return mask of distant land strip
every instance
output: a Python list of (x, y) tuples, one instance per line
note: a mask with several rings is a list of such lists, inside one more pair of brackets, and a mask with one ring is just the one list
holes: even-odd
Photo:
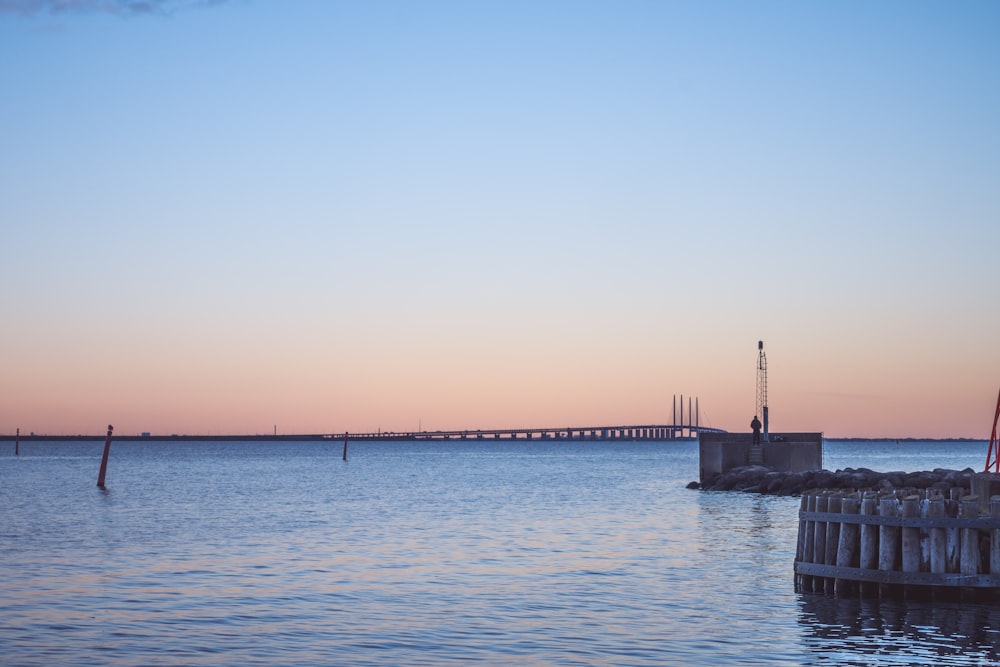
[[(326, 434), (307, 434), (209, 435), (193, 435), (183, 434), (161, 435), (123, 435), (113, 434), (113, 441), (149, 441), (158, 442), (193, 441), (311, 441), (343, 439), (343, 433), (338, 436)], [(56, 441), (61, 442), (84, 441), (102, 441), (106, 440), (106, 434), (94, 435), (81, 434), (74, 435), (20, 434), (20, 441)], [(0, 435), (0, 441), (15, 442), (17, 435)]]
[[(352, 440), (408, 441), (433, 440), (429, 438), (413, 438), (408, 434), (387, 432), (379, 434), (366, 433), (350, 434), (241, 434), (212, 435), (200, 434), (173, 434), (169, 435), (153, 434), (113, 435), (113, 441), (188, 442), (240, 442), (273, 441), (341, 441), (346, 437)], [(969, 438), (965, 437), (945, 438), (933, 438), (903, 437), (899, 438), (881, 437), (877, 438), (855, 437), (823, 437), (824, 442), (873, 442), (902, 444), (917, 442), (988, 442), (987, 438)], [(26, 442), (44, 442), (105, 441), (106, 434), (51, 435), (43, 434), (21, 434), (20, 436), (0, 434), (0, 442), (13, 442), (18, 438)], [(517, 442), (592, 442), (603, 441), (610, 442), (629, 441), (628, 439), (608, 440), (537, 438), (530, 439), (518, 438)], [(679, 442), (690, 442), (698, 438), (674, 438)], [(457, 432), (472, 435), (477, 431)], [(502, 438), (500, 442), (508, 442), (509, 438)], [(670, 440), (656, 441), (659, 442), (673, 442)], [(492, 437), (486, 441), (495, 441)]]

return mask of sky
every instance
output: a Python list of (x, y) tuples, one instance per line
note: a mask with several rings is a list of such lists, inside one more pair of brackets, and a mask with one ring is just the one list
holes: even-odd
[(697, 397), (702, 425), (745, 432), (754, 413), (759, 339), (768, 355), (770, 431), (822, 431), (829, 437), (989, 437), (1000, 381), (1000, 2), (907, 0), (820, 2), (249, 0), (0, 0), (0, 433), (100, 434), (110, 422), (120, 434), (322, 433), (670, 423), (675, 396)]

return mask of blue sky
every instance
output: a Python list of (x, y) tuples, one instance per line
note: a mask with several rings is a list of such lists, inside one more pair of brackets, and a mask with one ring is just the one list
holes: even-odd
[(1, 240), (0, 305), (10, 324), (0, 336), (5, 382), (0, 431), (86, 432), (116, 419), (124, 429), (181, 432), (323, 431), (663, 421), (674, 394), (697, 395), (717, 427), (741, 430), (752, 415), (757, 339), (765, 339), (772, 366), (772, 428), (822, 430), (831, 435), (986, 435), (999, 382), (996, 251), (1000, 244), (1000, 6), (992, 2), (541, 2), (19, 2), (0, 1)]

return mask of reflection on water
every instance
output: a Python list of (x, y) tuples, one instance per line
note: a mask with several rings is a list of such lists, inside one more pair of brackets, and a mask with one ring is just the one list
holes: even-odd
[(805, 631), (804, 643), (819, 663), (845, 665), (1000, 665), (1000, 608), (979, 602), (910, 600), (869, 598), (841, 598), (815, 593), (804, 593), (799, 596), (800, 623)]

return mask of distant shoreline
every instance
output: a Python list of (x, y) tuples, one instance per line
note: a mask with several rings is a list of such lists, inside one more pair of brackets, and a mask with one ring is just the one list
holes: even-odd
[[(182, 434), (160, 435), (123, 435), (113, 434), (112, 441), (140, 441), (163, 442), (202, 441), (218, 442), (223, 441), (309, 441), (338, 440), (343, 438), (343, 434), (335, 435), (322, 434), (252, 435), (194, 435)], [(106, 434), (94, 435), (70, 435), (20, 434), (21, 442), (33, 442), (48, 441), (52, 442), (95, 441), (102, 441), (106, 440)], [(0, 441), (14, 442), (18, 437), (14, 435), (0, 435)]]
[[(268, 441), (279, 442), (332, 441), (336, 442), (343, 440), (345, 434), (318, 434), (198, 435), (181, 434), (161, 435), (113, 435), (113, 441), (184, 442), (249, 442)], [(954, 438), (882, 437), (877, 438), (855, 437), (823, 437), (824, 442), (871, 442), (904, 444), (919, 442), (954, 442), (987, 443), (989, 439), (958, 437)], [(84, 442), (105, 440), (106, 434), (84, 435), (66, 435), (20, 434), (19, 439), (23, 442)], [(364, 435), (360, 440), (407, 441), (421, 441), (389, 433), (379, 436)], [(517, 442), (575, 442), (563, 440), (518, 439)], [(14, 435), (0, 435), (0, 442), (14, 442), (18, 436)], [(694, 439), (685, 438), (672, 440), (657, 441), (643, 440), (647, 442), (690, 442)], [(580, 440), (580, 442), (592, 442), (589, 440)], [(623, 442), (609, 439), (609, 442)], [(506, 438), (498, 441), (509, 442)], [(354, 436), (347, 436), (353, 441)]]

